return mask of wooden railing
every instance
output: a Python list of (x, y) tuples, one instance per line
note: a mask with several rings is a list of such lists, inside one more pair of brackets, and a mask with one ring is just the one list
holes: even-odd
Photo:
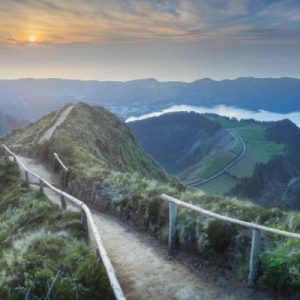
[[(177, 205), (182, 207), (212, 218), (237, 225), (245, 227), (252, 230), (252, 240), (249, 266), (248, 285), (253, 286), (256, 278), (257, 268), (259, 260), (259, 256), (261, 243), (261, 232), (265, 232), (295, 239), (300, 239), (300, 234), (276, 229), (249, 222), (244, 221), (219, 214), (206, 210), (202, 208), (167, 195), (163, 194), (159, 197), (165, 201), (169, 202), (169, 225), (168, 248), (168, 253), (170, 257), (172, 256), (176, 231)], [(89, 223), (94, 236), (101, 259), (107, 272), (112, 287), (117, 300), (118, 299), (125, 299), (124, 295), (117, 278), (113, 267), (107, 254), (102, 241), (95, 224), (93, 217), (89, 208), (83, 202), (51, 185), (49, 182), (33, 172), (27, 169), (14, 153), (7, 147), (3, 146), (25, 172), (25, 179), (28, 184), (29, 182), (29, 174), (35, 177), (39, 180), (40, 191), (43, 192), (43, 187), (46, 186), (61, 196), (61, 207), (66, 209), (66, 204), (65, 199), (67, 199), (81, 208), (81, 222), (86, 229)], [(67, 173), (68, 169), (56, 153), (54, 153), (54, 157), (59, 163), (65, 172)]]
[(172, 256), (176, 231), (177, 205), (193, 211), (212, 218), (238, 225), (251, 229), (252, 229), (252, 239), (250, 259), (249, 266), (248, 285), (253, 286), (256, 278), (258, 262), (259, 262), (259, 255), (261, 243), (261, 232), (265, 232), (282, 236), (295, 239), (300, 239), (300, 234), (296, 233), (289, 232), (268, 227), (253, 223), (247, 222), (215, 213), (201, 208), (192, 204), (185, 202), (164, 194), (159, 197), (163, 200), (169, 202), (169, 227), (168, 248), (168, 252), (169, 256)]
[(68, 172), (69, 171), (67, 167), (65, 165), (60, 158), (57, 153), (54, 153), (54, 157), (60, 165), (65, 172)]
[(97, 247), (97, 249), (107, 273), (112, 289), (117, 300), (122, 300), (126, 299), (122, 290), (111, 262), (104, 247), (102, 240), (95, 224), (95, 222), (91, 212), (87, 205), (78, 199), (55, 187), (37, 174), (29, 170), (19, 159), (8, 147), (4, 145), (4, 149), (12, 156), (14, 160), (25, 173), (25, 181), (29, 184), (29, 175), (33, 176), (39, 180), (40, 191), (43, 192), (44, 187), (47, 187), (53, 191), (60, 195), (62, 209), (66, 209), (66, 203), (65, 199), (67, 199), (74, 204), (80, 208), (81, 212), (81, 221), (86, 230), (89, 226), (92, 233), (94, 237)]

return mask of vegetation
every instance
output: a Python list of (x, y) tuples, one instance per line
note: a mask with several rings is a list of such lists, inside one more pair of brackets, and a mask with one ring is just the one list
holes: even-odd
[(267, 138), (266, 131), (267, 127), (263, 125), (254, 123), (244, 126), (237, 129), (238, 134), (243, 138), (247, 145), (248, 149), (245, 156), (239, 163), (232, 167), (229, 171), (230, 174), (239, 178), (251, 177), (253, 174), (257, 163), (267, 163), (275, 157), (284, 154), (284, 145), (279, 143), (275, 142)]
[[(198, 187), (209, 194), (213, 188), (214, 193), (227, 194), (240, 184), (242, 179), (252, 177), (258, 164), (267, 164), (278, 156), (284, 156), (287, 140), (280, 140), (268, 129), (276, 123), (258, 122), (251, 120), (239, 120), (232, 118), (222, 117), (212, 114), (201, 115), (194, 113), (179, 112), (164, 115), (154, 118), (129, 123), (144, 149), (149, 153), (171, 174), (176, 174), (183, 183), (187, 184), (196, 180), (200, 181), (214, 175), (239, 156), (243, 150), (243, 144), (236, 135), (240, 136), (245, 142), (247, 150), (243, 158), (230, 168), (227, 172), (211, 181)], [(278, 124), (278, 133), (283, 126)], [(287, 132), (283, 132), (283, 136), (287, 136)]]
[(38, 133), (42, 133), (46, 131), (53, 123), (53, 122), (58, 115), (56, 111), (55, 111), (51, 113), (50, 113), (43, 118), (38, 121), (34, 123), (27, 124), (27, 125), (21, 128), (15, 129), (8, 135), (6, 136), (4, 140), (9, 140), (10, 144), (13, 145), (27, 145), (34, 141), (34, 140)]
[[(168, 225), (168, 205), (159, 198), (160, 193), (165, 193), (195, 204), (212, 211), (247, 221), (254, 222), (273, 227), (279, 226), (283, 229), (300, 233), (300, 214), (284, 212), (279, 209), (267, 209), (249, 202), (222, 196), (205, 195), (196, 189), (186, 189), (175, 179), (165, 180), (163, 173), (156, 164), (140, 150), (129, 132), (114, 116), (102, 109), (98, 108), (93, 109), (85, 105), (77, 105), (67, 120), (51, 140), (32, 149), (41, 157), (50, 163), (54, 151), (58, 153), (70, 169), (69, 185), (68, 190), (96, 208), (108, 210), (141, 230), (149, 232), (163, 243), (167, 243)], [(219, 257), (225, 266), (239, 270), (243, 278), (247, 277), (250, 248), (250, 238), (249, 231), (238, 226), (233, 226), (218, 222), (190, 212), (179, 207), (178, 211), (177, 234), (177, 246), (178, 250), (191, 252), (214, 261)], [(295, 242), (265, 234), (263, 242), (264, 247), (261, 258), (260, 286), (273, 291), (284, 291), (286, 286), (291, 294), (299, 290), (300, 274), (294, 271), (292, 280), (289, 274), (294, 270), (292, 266), (298, 266), (300, 259), (295, 252), (290, 260), (287, 251), (288, 247)], [(270, 283), (275, 277), (282, 287), (278, 289)], [(273, 262), (278, 262), (278, 256), (284, 263), (279, 267)], [(122, 135), (121, 145), (118, 145), (120, 137)]]
[(58, 206), (50, 202), (45, 196), (23, 184), (19, 184), (19, 172), (17, 166), (1, 155), (0, 160), (0, 243), (0, 299), (44, 299), (51, 294), (51, 299), (114, 299), (106, 273), (103, 266), (97, 260), (85, 243), (85, 235), (80, 223), (80, 217), (78, 213), (68, 211), (62, 212)]
[(143, 147), (150, 154), (171, 174), (177, 174), (199, 161), (199, 157), (204, 153), (198, 153), (193, 150), (199, 150), (199, 146), (201, 145), (200, 149), (205, 146), (209, 145), (214, 137), (220, 128), (219, 124), (208, 119), (198, 114), (191, 112), (181, 112), (179, 113), (172, 113), (163, 115), (157, 118), (150, 118), (145, 120), (137, 121), (128, 124)]

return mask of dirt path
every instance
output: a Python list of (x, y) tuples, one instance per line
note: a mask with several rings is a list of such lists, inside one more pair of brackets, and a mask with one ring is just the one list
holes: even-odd
[[(98, 229), (121, 284), (127, 299), (153, 299), (158, 300), (179, 299), (183, 300), (187, 299), (191, 300), (195, 299), (208, 300), (233, 300), (237, 299), (242, 300), (266, 299), (255, 296), (251, 296), (251, 291), (247, 289), (235, 289), (217, 283), (211, 280), (203, 273), (201, 277), (196, 276), (186, 267), (179, 262), (167, 260), (166, 249), (161, 247), (155, 240), (139, 233), (130, 227), (122, 223), (116, 218), (92, 210), (93, 215)], [(18, 156), (27, 168), (38, 174), (57, 186), (59, 185), (59, 178), (35, 160)], [(59, 203), (58, 197), (52, 193), (47, 193), (45, 188), (46, 195), (55, 203)], [(76, 209), (74, 206), (70, 209)]]
[(65, 120), (71, 112), (74, 106), (72, 105), (70, 106), (69, 106), (61, 112), (58, 118), (53, 126), (51, 127), (44, 133), (38, 138), (38, 144), (40, 144), (47, 140), (51, 138), (55, 131)]

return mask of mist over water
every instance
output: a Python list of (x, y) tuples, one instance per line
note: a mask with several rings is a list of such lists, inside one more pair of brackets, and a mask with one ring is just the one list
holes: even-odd
[(231, 106), (219, 105), (212, 107), (193, 106), (187, 105), (176, 105), (156, 112), (150, 113), (138, 116), (134, 116), (130, 117), (126, 120), (126, 123), (134, 121), (141, 120), (162, 115), (167, 113), (176, 112), (194, 112), (203, 114), (204, 113), (212, 113), (227, 117), (234, 118), (233, 117), (239, 120), (244, 119), (254, 119), (258, 121), (277, 121), (285, 119), (288, 119), (295, 123), (300, 128), (300, 112), (293, 112), (285, 114), (271, 112), (263, 110), (252, 111)]

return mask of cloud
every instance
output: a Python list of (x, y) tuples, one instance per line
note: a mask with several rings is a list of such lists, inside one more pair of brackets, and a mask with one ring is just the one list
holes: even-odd
[(259, 12), (259, 15), (263, 17), (267, 17), (271, 18), (276, 24), (300, 22), (300, 5), (299, 1), (294, 1), (288, 0), (286, 1), (281, 1), (272, 3)]
[[(0, 43), (12, 45), (26, 44), (30, 34), (35, 34), (38, 38), (39, 43), (48, 44), (93, 43), (125, 43), (158, 40), (201, 40), (224, 39), (229, 38), (242, 41), (247, 39), (254, 40), (262, 40), (262, 36), (266, 39), (283, 36), (282, 32), (289, 29), (276, 27), (276, 21), (283, 19), (295, 22), (300, 21), (300, 9), (294, 1), (278, 1), (272, 3), (262, 0), (229, 0), (225, 1), (217, 0), (141, 0), (137, 1), (127, 0), (76, 0), (72, 1), (62, 0), (58, 1), (40, 0), (1, 0), (0, 5)], [(288, 36), (293, 39), (297, 31), (292, 31)], [(269, 24), (264, 21), (267, 17)], [(259, 8), (256, 12), (254, 6)], [(283, 5), (288, 2), (288, 6)]]

